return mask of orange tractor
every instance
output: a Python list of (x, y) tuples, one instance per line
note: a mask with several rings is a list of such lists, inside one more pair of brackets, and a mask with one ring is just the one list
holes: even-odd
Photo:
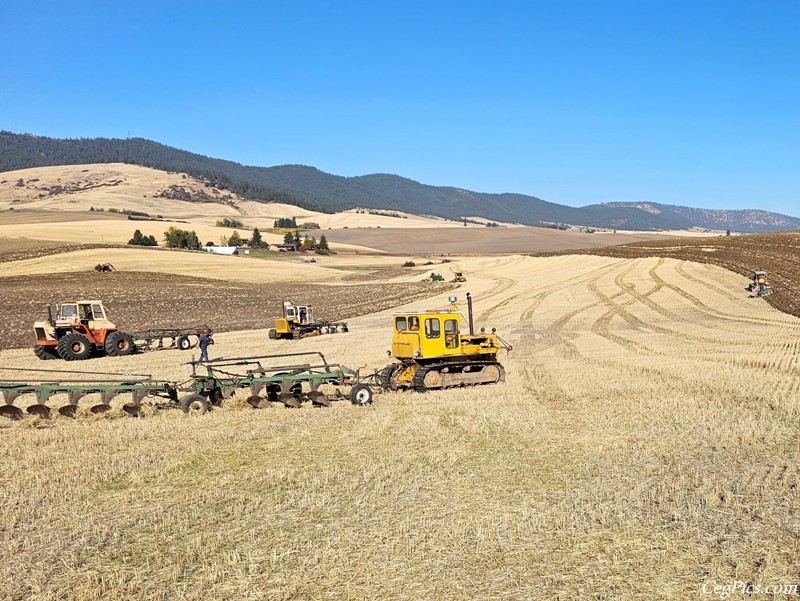
[(69, 361), (89, 359), (93, 352), (114, 356), (126, 356), (137, 350), (133, 338), (130, 334), (118, 329), (115, 324), (107, 320), (105, 309), (101, 301), (91, 300), (55, 304), (55, 311), (48, 305), (48, 320), (34, 323), (36, 342), (34, 346), (34, 354), (40, 359), (44, 360), (60, 358)]

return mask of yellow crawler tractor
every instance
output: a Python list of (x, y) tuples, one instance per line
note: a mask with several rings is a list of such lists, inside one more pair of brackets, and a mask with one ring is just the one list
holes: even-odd
[(270, 339), (299, 339), (304, 337), (330, 333), (348, 332), (348, 325), (343, 322), (314, 321), (313, 310), (310, 305), (295, 305), (290, 301), (283, 301), (283, 316), (275, 320), (275, 328), (269, 330), (268, 334)]
[(469, 334), (461, 334), (461, 315), (456, 305), (456, 297), (450, 297), (450, 308), (442, 311), (399, 313), (393, 316), (393, 330), (392, 349), (388, 352), (397, 361), (377, 372), (377, 380), (381, 387), (394, 390), (407, 389), (422, 391), (454, 387), (496, 383), (504, 381), (505, 373), (503, 366), (497, 361), (497, 354), (502, 348), (509, 352), (513, 348), (496, 334), (494, 328), (488, 334), (483, 327), (478, 335), (474, 333), (471, 295), (467, 292)]

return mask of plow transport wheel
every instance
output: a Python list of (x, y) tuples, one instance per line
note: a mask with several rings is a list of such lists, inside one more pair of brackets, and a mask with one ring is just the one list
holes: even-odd
[(180, 402), (180, 407), (183, 412), (188, 414), (203, 415), (209, 410), (209, 403), (207, 399), (201, 395), (197, 394), (191, 394), (182, 398)]
[(361, 383), (363, 384), (357, 384), (353, 386), (350, 392), (350, 399), (352, 404), (364, 406), (372, 403), (373, 397), (373, 393), (371, 389), (368, 385)]

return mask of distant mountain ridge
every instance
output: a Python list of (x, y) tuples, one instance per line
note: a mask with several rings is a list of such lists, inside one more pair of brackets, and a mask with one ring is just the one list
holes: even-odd
[(207, 181), (217, 188), (230, 190), (246, 198), (291, 203), (310, 210), (333, 212), (356, 208), (391, 209), (421, 215), (430, 215), (457, 220), (469, 215), (491, 220), (538, 226), (570, 225), (601, 228), (635, 230), (687, 229), (695, 228), (749, 232), (765, 232), (800, 228), (800, 218), (759, 210), (711, 210), (653, 203), (615, 202), (590, 205), (578, 208), (561, 205), (530, 196), (511, 193), (493, 194), (476, 192), (454, 187), (429, 186), (401, 176), (386, 174), (345, 177), (325, 173), (313, 167), (298, 165), (256, 167), (208, 157), (140, 138), (120, 139), (60, 139), (1, 131), (0, 136), (0, 172), (43, 166), (117, 162), (139, 165), (167, 171), (184, 172)]

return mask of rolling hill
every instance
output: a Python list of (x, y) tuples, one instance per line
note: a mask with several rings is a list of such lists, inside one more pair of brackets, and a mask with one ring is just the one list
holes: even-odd
[(750, 232), (762, 232), (800, 228), (800, 219), (760, 210), (710, 210), (652, 203), (605, 203), (576, 208), (561, 205), (530, 196), (510, 193), (492, 194), (475, 192), (455, 187), (430, 186), (397, 175), (385, 174), (345, 177), (329, 174), (310, 166), (296, 165), (256, 167), (208, 157), (140, 138), (122, 139), (59, 139), (2, 131), (0, 135), (0, 172), (44, 166), (123, 162), (168, 171), (183, 172), (206, 181), (209, 187), (231, 191), (250, 199), (291, 203), (309, 210), (333, 212), (356, 208), (392, 209), (409, 213), (455, 219), (476, 215), (491, 220), (539, 226), (568, 224), (580, 226), (632, 230), (653, 230), (698, 228)]

